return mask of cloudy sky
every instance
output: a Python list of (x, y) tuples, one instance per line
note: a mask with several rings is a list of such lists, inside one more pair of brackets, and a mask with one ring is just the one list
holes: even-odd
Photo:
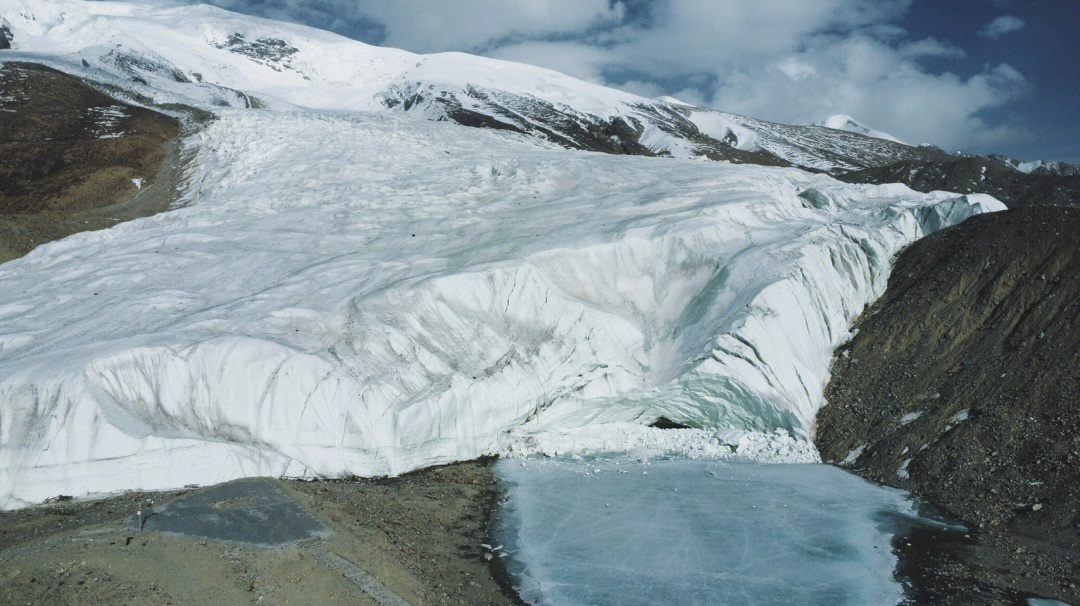
[(933, 143), (951, 150), (1000, 151), (1025, 159), (1080, 160), (1080, 0), (205, 0), (231, 10), (308, 24), (371, 43), (419, 52), (462, 51), (548, 67), (590, 81), (648, 96), (670, 95), (691, 103), (788, 123), (809, 123), (840, 112), (911, 143)]

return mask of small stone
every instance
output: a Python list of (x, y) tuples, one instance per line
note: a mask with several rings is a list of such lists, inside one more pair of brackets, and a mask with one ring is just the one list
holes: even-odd
[(1032, 510), (1033, 512), (1038, 511), (1042, 509), (1042, 504), (1038, 503), (1037, 503), (1032, 506)]

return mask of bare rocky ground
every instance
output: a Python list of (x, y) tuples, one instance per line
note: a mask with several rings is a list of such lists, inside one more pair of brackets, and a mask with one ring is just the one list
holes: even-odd
[[(134, 493), (93, 501), (70, 501), (0, 514), (0, 603), (7, 604), (376, 604), (370, 597), (322, 560), (305, 541), (272, 548), (147, 530), (140, 532), (124, 524), (137, 511), (172, 503), (195, 490), (158, 493)], [(487, 519), (496, 499), (490, 459), (418, 471), (396, 478), (313, 481), (275, 481), (298, 504), (331, 530), (321, 540), (329, 550), (374, 575), (380, 582), (411, 604), (518, 604), (496, 582), (487, 548)]]
[(837, 350), (823, 408), (818, 415), (815, 441), (823, 457), (872, 480), (910, 490), (963, 520), (973, 531), (967, 542), (924, 533), (900, 548), (905, 568), (923, 584), (923, 604), (1012, 604), (1025, 595), (1045, 596), (1080, 605), (1080, 237), (1080, 209), (1032, 205), (1021, 209), (979, 216), (916, 242), (899, 255), (884, 296), (862, 315), (851, 341)]
[(0, 64), (0, 263), (24, 255), (38, 245), (82, 231), (102, 229), (121, 222), (166, 211), (177, 200), (182, 168), (178, 140), (184, 128), (179, 120), (159, 112), (135, 106), (100, 92), (78, 79), (45, 66), (30, 63), (8, 62)]
[(954, 156), (929, 160), (915, 159), (833, 175), (840, 180), (852, 183), (904, 183), (916, 191), (927, 192), (938, 190), (966, 193), (987, 193), (1005, 203), (1010, 209), (1031, 205), (1051, 205), (1080, 207), (1080, 175), (1024, 174), (993, 158), (981, 156), (966, 157)]

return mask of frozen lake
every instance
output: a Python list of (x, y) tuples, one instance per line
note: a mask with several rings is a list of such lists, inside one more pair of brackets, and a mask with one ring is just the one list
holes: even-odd
[(903, 585), (893, 576), (897, 561), (891, 545), (894, 538), (914, 524), (941, 524), (919, 515), (918, 506), (905, 492), (872, 484), (835, 467), (823, 465), (765, 465), (746, 462), (678, 459), (643, 462), (622, 458), (586, 460), (536, 459), (499, 461), (495, 469), (506, 494), (497, 513), (496, 540), (502, 543), (506, 567), (523, 598), (529, 603), (559, 605), (709, 604), (740, 605), (792, 604), (853, 605), (895, 604), (903, 598)]

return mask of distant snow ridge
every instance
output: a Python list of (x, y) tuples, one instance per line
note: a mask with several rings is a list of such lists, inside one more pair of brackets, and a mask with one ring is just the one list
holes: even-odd
[(833, 115), (820, 122), (816, 122), (814, 125), (842, 131), (860, 134), (897, 143), (903, 143), (902, 141), (888, 134), (869, 127), (860, 123), (850, 116), (842, 114)]
[(1021, 172), (1029, 174), (1046, 175), (1080, 175), (1080, 167), (1066, 162), (1055, 162), (1039, 160), (1040, 161), (1021, 162), (1009, 159), (1009, 164)]
[[(0, 506), (15, 507), (53, 497), (129, 489), (163, 489), (253, 475), (379, 475), (483, 455), (629, 450), (649, 455), (673, 451), (695, 456), (742, 455), (768, 461), (812, 460), (816, 456), (807, 436), (827, 378), (830, 351), (847, 336), (851, 321), (885, 288), (891, 257), (909, 241), (975, 214), (1004, 207), (990, 197), (916, 193), (904, 186), (854, 186), (800, 170), (575, 152), (540, 144), (512, 133), (416, 119), (378, 103), (348, 111), (301, 108), (304, 99), (326, 100), (327, 83), (288, 76), (309, 62), (312, 47), (268, 33), (270, 23), (251, 19), (242, 39), (217, 35), (218, 10), (179, 8), (152, 14), (205, 17), (205, 35), (244, 50), (234, 60), (266, 70), (261, 111), (218, 107), (225, 94), (196, 80), (159, 79), (141, 91), (214, 109), (218, 118), (186, 144), (195, 157), (185, 208), (48, 244), (0, 268)], [(34, 45), (33, 28), (15, 17), (55, 5), (33, 3), (11, 19), (20, 43)], [(91, 3), (97, 11), (134, 19), (147, 9), (123, 3)], [(713, 112), (708, 128), (744, 129), (745, 119)], [(248, 60), (264, 50), (289, 62), (279, 71)], [(660, 416), (693, 429), (647, 428)], [(232, 95), (248, 95), (255, 75)], [(781, 143), (759, 133), (763, 146)]]
[(0, 15), (7, 19), (18, 51), (4, 56), (36, 55), (97, 78), (118, 77), (124, 86), (156, 99), (212, 106), (294, 106), (330, 110), (372, 110), (401, 112), (424, 119), (454, 121), (471, 126), (507, 130), (566, 147), (623, 154), (699, 157), (745, 163), (793, 165), (818, 170), (848, 170), (940, 156), (942, 152), (909, 146), (849, 121), (829, 129), (783, 125), (696, 107), (671, 99), (650, 99), (578, 80), (546, 69), (458, 53), (419, 55), (395, 49), (375, 47), (312, 28), (239, 15), (205, 5), (168, 7), (121, 2), (86, 2), (78, 0), (0, 0)]

